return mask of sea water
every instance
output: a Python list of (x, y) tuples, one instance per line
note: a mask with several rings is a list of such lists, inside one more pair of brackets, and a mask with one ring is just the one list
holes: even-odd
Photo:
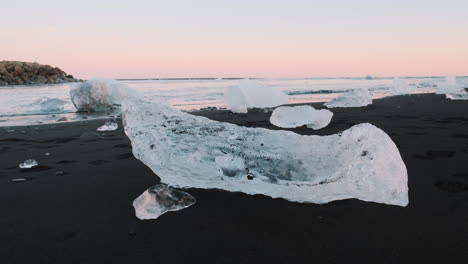
[[(70, 88), (74, 83), (65, 84), (17, 86), (0, 86), (0, 126), (28, 125), (45, 123), (64, 122), (57, 120), (75, 121), (84, 119), (105, 118), (111, 115), (118, 115), (118, 113), (77, 113), (75, 108), (70, 99)], [(119, 81), (140, 92), (148, 99), (157, 98), (165, 98), (177, 108), (186, 111), (201, 109), (207, 107), (226, 107), (223, 101), (223, 95), (226, 88), (238, 86), (240, 79), (178, 79), (174, 80), (152, 79), (145, 80), (123, 80)], [(345, 92), (355, 89), (368, 89), (374, 99), (389, 96), (393, 78), (379, 78), (368, 80), (361, 78), (303, 78), (299, 79), (257, 79), (258, 82), (288, 94), (289, 103), (326, 102)], [(434, 92), (436, 83), (444, 82), (444, 78), (429, 77), (427, 78), (405, 78), (409, 85), (419, 86), (415, 93)], [(60, 107), (43, 109), (36, 104), (41, 103), (49, 99), (60, 99), (56, 101), (61, 103)], [(468, 84), (468, 78), (457, 78), (460, 83)]]

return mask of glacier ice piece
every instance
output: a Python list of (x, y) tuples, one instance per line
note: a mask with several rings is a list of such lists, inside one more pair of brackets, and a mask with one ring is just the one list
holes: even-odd
[(29, 109), (33, 112), (50, 113), (54, 113), (61, 112), (64, 110), (64, 106), (66, 102), (66, 101), (57, 98), (53, 98), (43, 97), (39, 99), (28, 105)]
[(28, 169), (34, 167), (38, 165), (37, 161), (36, 161), (33, 159), (27, 159), (29, 160), (25, 160), (23, 163), (19, 164), (19, 168), (24, 169)]
[(284, 104), (288, 104), (288, 96), (284, 93), (280, 91), (268, 86), (262, 85), (256, 81), (252, 80), (245, 79), (240, 81), (239, 86), (226, 88), (224, 92), (224, 102), (231, 107), (231, 111), (235, 113), (247, 113), (249, 108), (258, 108), (273, 107)]
[(188, 207), (192, 205), (196, 202), (196, 199), (188, 193), (178, 190), (172, 188), (164, 184), (159, 184), (149, 188), (133, 201), (133, 205), (135, 210), (136, 217), (143, 220), (146, 219), (156, 219), (161, 215), (169, 211), (177, 211)]
[(468, 94), (465, 90), (464, 92), (454, 93), (450, 93), (446, 94), (446, 98), (452, 100), (468, 100)]
[(287, 106), (282, 106), (275, 109), (272, 114), (270, 118), (270, 122), (274, 125), (278, 127), (287, 128), (292, 128), (299, 127), (304, 125), (315, 130), (323, 128), (327, 126), (330, 122), (332, 118), (333, 114), (331, 111), (325, 109), (317, 110), (311, 106), (303, 105), (305, 106), (295, 106), (291, 107)]
[(327, 108), (346, 107), (359, 107), (366, 106), (370, 104), (372, 104), (372, 99), (371, 95), (367, 89), (355, 89), (340, 95), (334, 99), (324, 104)]
[(136, 98), (127, 98), (122, 105), (122, 113), (125, 132), (130, 139), (134, 156), (152, 169), (160, 178), (163, 183), (176, 187), (213, 188), (252, 194), (262, 194), (298, 202), (326, 203), (335, 200), (354, 198), (362, 200), (404, 206), (408, 204), (407, 170), (396, 146), (384, 131), (368, 123), (357, 125), (341, 133), (328, 136), (304, 136), (288, 131), (277, 131), (260, 128), (248, 128), (216, 121), (182, 112), (162, 100), (155, 99), (151, 102)]
[(99, 111), (108, 111), (119, 107), (123, 99), (129, 96), (140, 96), (140, 94), (123, 83), (109, 79), (95, 79), (84, 82), (75, 84), (70, 90), (70, 96), (74, 105), (78, 111), (92, 112)]
[(455, 76), (448, 76), (444, 78), (446, 79), (443, 83), (439, 83), (437, 86), (436, 94), (465, 94), (466, 92), (463, 88), (462, 86), (457, 84), (457, 80)]
[(406, 80), (399, 78), (394, 78), (393, 80), (393, 84), (391, 89), (391, 93), (394, 95), (399, 95), (410, 94), (414, 92), (416, 87), (412, 86), (409, 85), (406, 81)]
[(98, 128), (97, 127), (97, 131), (114, 131), (118, 129), (118, 124), (115, 122), (108, 121), (103, 125)]

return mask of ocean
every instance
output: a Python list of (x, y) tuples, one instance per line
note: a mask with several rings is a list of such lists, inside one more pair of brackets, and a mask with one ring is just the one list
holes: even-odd
[[(69, 93), (70, 89), (74, 83), (46, 85), (12, 86), (0, 87), (0, 126), (9, 126), (28, 125), (59, 122), (76, 121), (84, 119), (104, 118), (112, 117), (116, 113), (95, 113), (91, 114), (77, 113), (71, 101)], [(239, 85), (239, 79), (147, 79), (143, 80), (118, 80), (140, 92), (148, 99), (159, 97), (167, 99), (177, 108), (188, 111), (209, 107), (228, 108), (223, 101), (224, 88)], [(355, 89), (368, 89), (374, 98), (379, 98), (391, 95), (389, 90), (392, 86), (393, 78), (377, 78), (370, 80), (359, 78), (304, 78), (300, 79), (256, 79), (260, 83), (272, 87), (288, 94), (290, 103), (325, 102), (331, 100), (340, 94)], [(416, 93), (424, 93), (433, 92), (436, 85), (445, 79), (438, 77), (429, 77), (425, 78), (404, 78), (409, 84), (417, 86)], [(63, 103), (61, 109), (43, 109), (37, 105), (47, 99), (56, 99)], [(458, 78), (459, 83), (468, 84), (468, 77)]]

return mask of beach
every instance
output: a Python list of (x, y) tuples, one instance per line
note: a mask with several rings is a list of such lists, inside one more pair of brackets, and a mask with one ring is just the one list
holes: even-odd
[[(133, 156), (130, 142), (124, 132), (120, 120), (118, 131), (96, 132), (97, 128), (103, 124), (104, 120), (87, 120), (65, 123), (17, 127), (0, 127), (0, 206), (2, 213), (0, 220), (0, 263), (182, 263), (393, 263), (468, 263), (468, 257), (468, 112), (468, 101), (448, 101), (444, 95), (426, 94), (414, 94), (378, 99), (366, 107), (329, 109), (335, 114), (329, 126), (319, 130), (303, 128), (287, 129), (303, 135), (331, 135), (361, 123), (369, 122), (385, 131), (396, 144), (408, 170), (409, 206), (401, 207), (360, 201), (355, 199), (332, 202), (324, 205), (296, 203), (260, 195), (250, 195), (217, 190), (187, 189), (197, 200), (196, 204), (184, 210), (168, 213), (155, 220), (140, 220), (135, 217), (132, 201), (149, 187), (158, 183), (159, 179), (152, 171)], [(215, 120), (250, 127), (278, 128), (269, 123), (271, 112), (255, 109), (246, 114), (232, 114), (229, 110), (197, 111), (191, 113)], [(19, 169), (17, 165), (29, 158), (35, 159), (40, 165), (26, 171)], [(323, 108), (322, 103), (312, 103), (315, 108)], [(11, 181), (22, 178), (26, 181)]]

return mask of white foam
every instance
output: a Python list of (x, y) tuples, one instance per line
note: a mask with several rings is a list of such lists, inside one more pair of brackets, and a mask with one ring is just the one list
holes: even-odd
[(366, 106), (370, 104), (372, 104), (372, 99), (371, 95), (367, 89), (357, 89), (350, 91), (340, 95), (334, 99), (324, 104), (327, 108), (346, 107), (359, 107)]

